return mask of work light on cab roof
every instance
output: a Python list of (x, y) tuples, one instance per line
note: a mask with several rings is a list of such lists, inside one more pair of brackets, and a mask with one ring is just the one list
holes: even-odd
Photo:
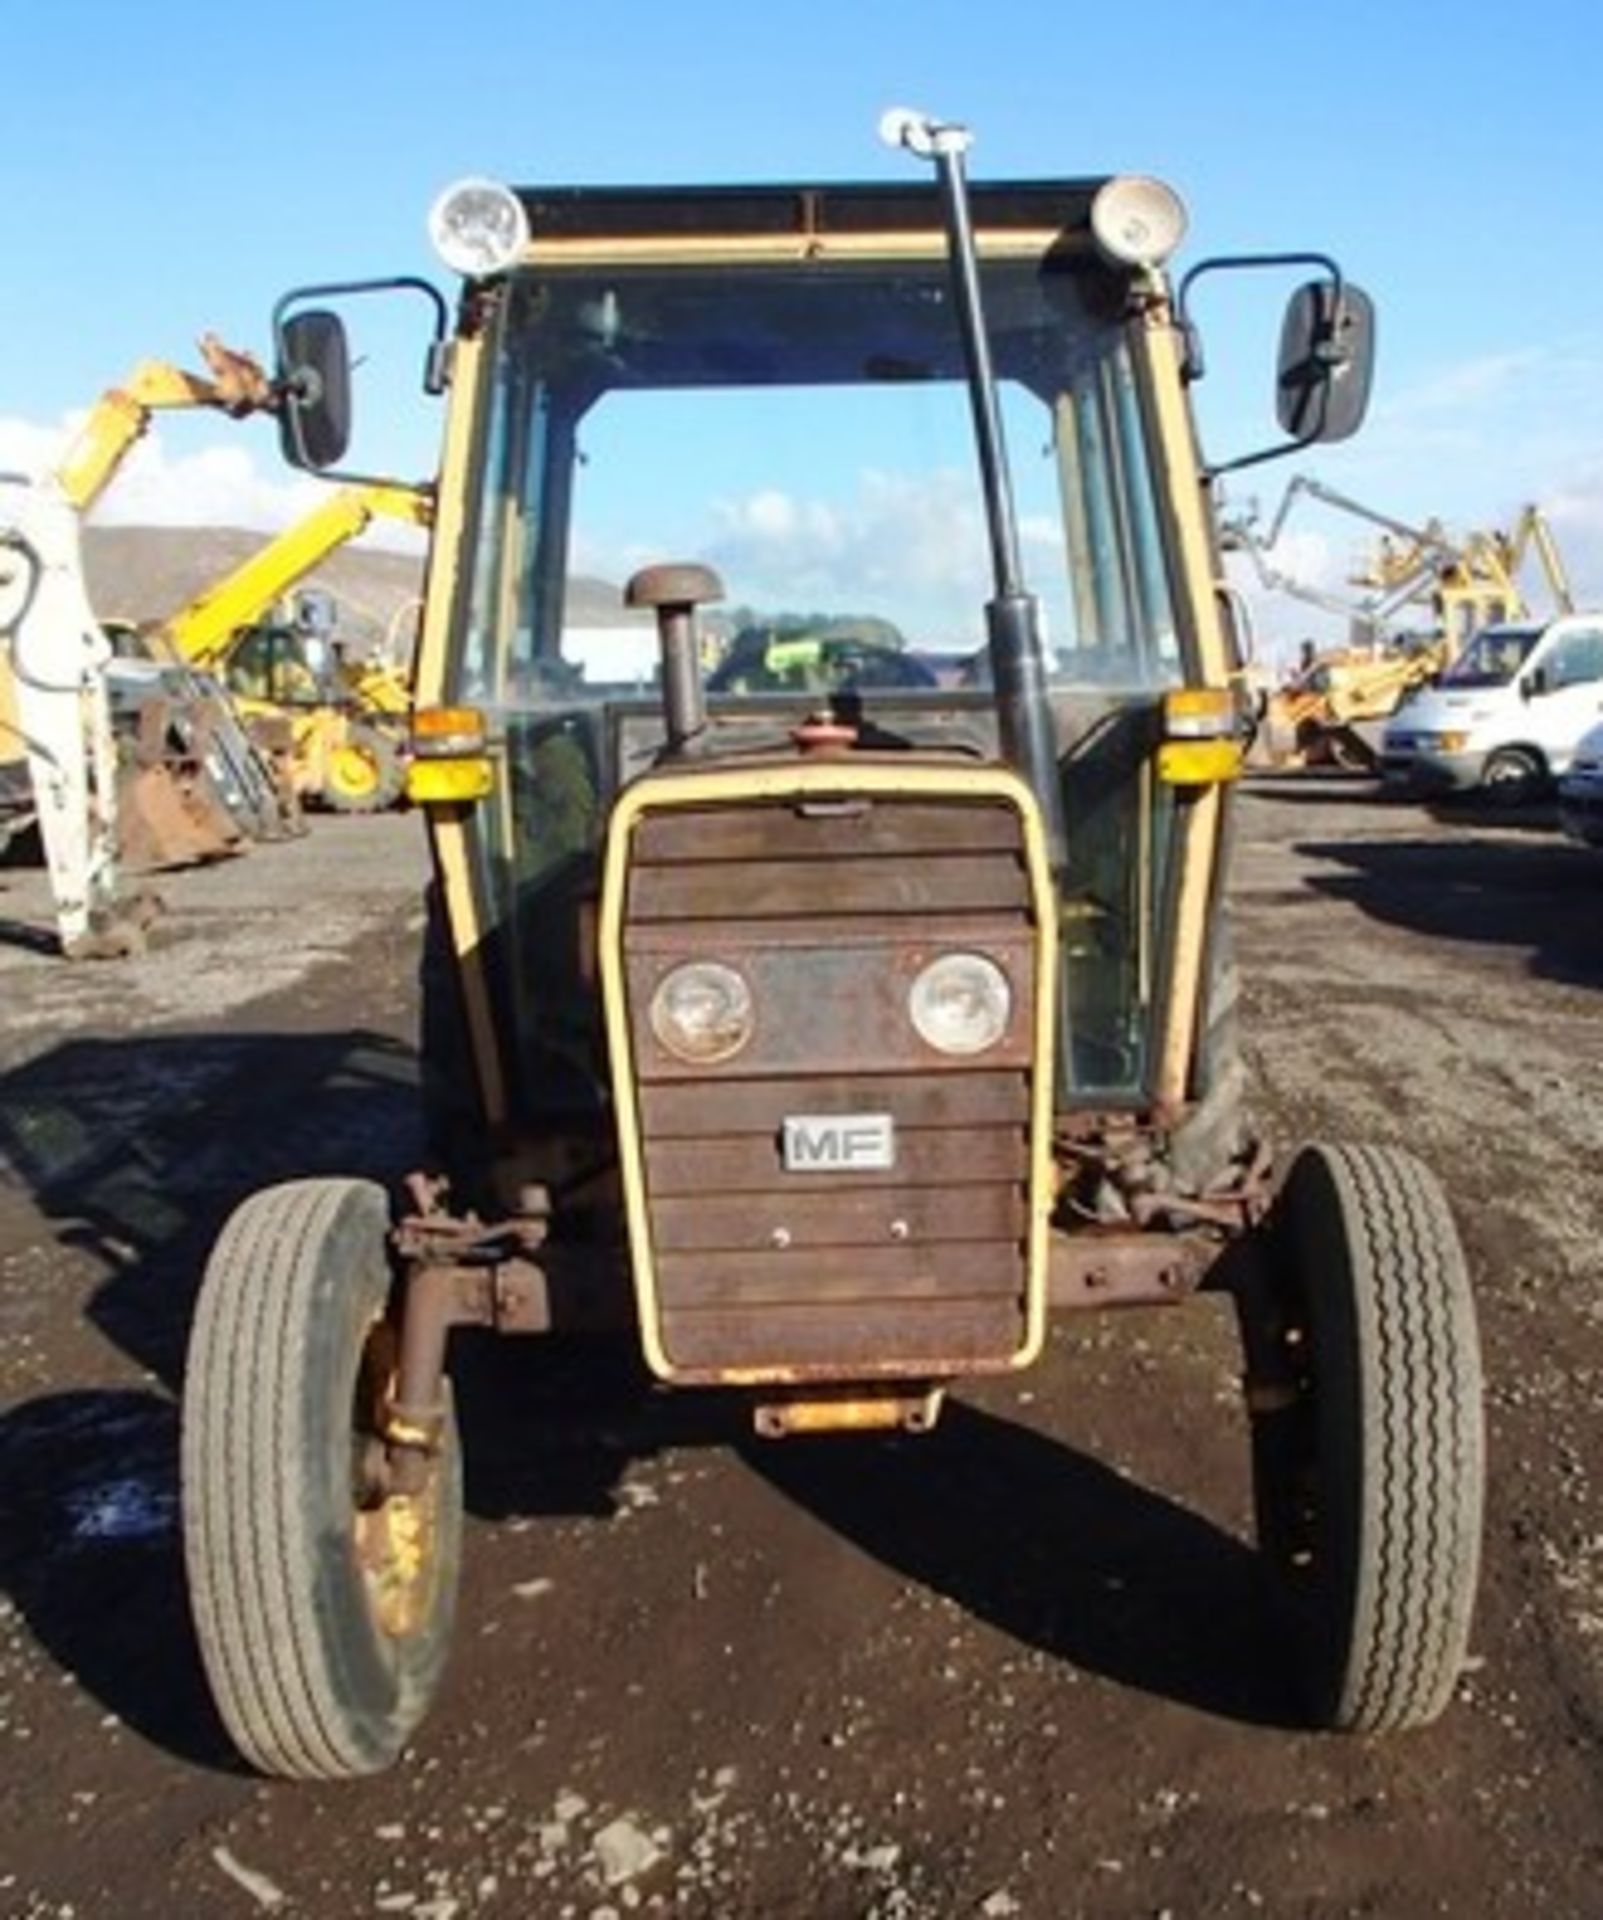
[(528, 220), (519, 197), (501, 182), (471, 177), (448, 186), (433, 203), (428, 220), (429, 235), (442, 260), (453, 271), (470, 278), (502, 273), (516, 262), (529, 241)]
[(1099, 188), (1090, 211), (1093, 237), (1104, 255), (1113, 262), (1143, 269), (1161, 266), (1178, 248), (1187, 231), (1187, 215), (1179, 195), (1165, 183), (1147, 176), (1117, 176)]

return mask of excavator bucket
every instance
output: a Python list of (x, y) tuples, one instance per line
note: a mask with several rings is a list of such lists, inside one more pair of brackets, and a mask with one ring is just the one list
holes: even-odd
[(148, 872), (218, 859), (240, 851), (246, 842), (243, 830), (217, 790), (200, 753), (173, 746), (180, 729), (174, 703), (162, 697), (150, 700), (141, 711), (134, 756), (121, 772), (118, 803), (119, 852), (126, 869)]
[(127, 870), (149, 872), (200, 863), (232, 855), (242, 849), (244, 838), (203, 777), (190, 778), (166, 765), (135, 768), (124, 780), (119, 797), (119, 825), (122, 859)]

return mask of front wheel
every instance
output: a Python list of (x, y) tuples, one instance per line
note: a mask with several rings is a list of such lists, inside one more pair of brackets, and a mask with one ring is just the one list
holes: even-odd
[(1378, 1147), (1313, 1147), (1299, 1154), (1279, 1195), (1269, 1229), (1272, 1377), (1253, 1407), (1254, 1476), (1260, 1543), (1274, 1566), (1288, 1608), (1312, 1720), (1336, 1731), (1383, 1731), (1428, 1724), (1446, 1708), (1464, 1661), (1477, 1583), (1483, 1499), (1484, 1453), (1479, 1347), (1468, 1273), (1445, 1198), (1432, 1174), (1409, 1154)]
[(1540, 757), (1533, 751), (1521, 748), (1505, 748), (1494, 751), (1485, 762), (1481, 777), (1481, 785), (1488, 800), (1494, 806), (1512, 808), (1526, 804), (1540, 795), (1546, 784), (1546, 770)]
[(387, 810), (399, 801), (405, 784), (398, 745), (379, 728), (360, 724), (351, 726), (343, 739), (329, 749), (321, 799), (331, 811), (348, 814), (367, 814)]
[(184, 1541), (191, 1601), (202, 1657), (222, 1719), (244, 1757), (265, 1773), (300, 1779), (335, 1779), (378, 1771), (394, 1761), (430, 1703), (443, 1669), (454, 1610), (463, 1516), (459, 1457), (450, 1419), (420, 1494), (386, 1494), (377, 1428), (395, 1364), (385, 1195), (370, 1181), (314, 1178), (253, 1194), (229, 1219), (207, 1266), (189, 1349), (183, 1407), (182, 1466)]

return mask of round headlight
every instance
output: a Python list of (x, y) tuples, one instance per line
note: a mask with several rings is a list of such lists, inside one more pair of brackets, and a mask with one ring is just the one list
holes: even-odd
[(651, 1030), (666, 1050), (685, 1063), (695, 1065), (717, 1064), (734, 1056), (748, 1043), (756, 1026), (752, 998), (747, 982), (733, 968), (714, 962), (693, 962), (676, 967), (661, 980), (650, 1003)]
[(447, 267), (465, 276), (476, 277), (503, 272), (517, 262), (530, 237), (527, 217), (520, 199), (505, 185), (483, 179), (468, 179), (449, 186), (432, 205), (428, 220), (430, 238)]
[(998, 964), (985, 956), (969, 953), (947, 954), (925, 966), (914, 981), (909, 994), (909, 1015), (921, 1039), (940, 1052), (955, 1055), (975, 1055), (995, 1045), (1007, 1029), (1013, 1000), (1008, 980)]
[(1138, 267), (1160, 266), (1179, 247), (1187, 229), (1187, 215), (1178, 194), (1163, 182), (1144, 176), (1118, 176), (1105, 183), (1097, 192), (1090, 212), (1093, 235), (1102, 252), (1115, 263)]

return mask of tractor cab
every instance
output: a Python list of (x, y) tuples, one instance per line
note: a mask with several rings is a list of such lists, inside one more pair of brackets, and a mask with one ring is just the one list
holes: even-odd
[[(606, 1158), (616, 1109), (595, 954), (606, 832), (621, 795), (672, 763), (729, 784), (764, 761), (937, 774), (949, 819), (900, 860), (935, 881), (927, 912), (971, 913), (961, 816), (965, 776), (1009, 760), (1003, 733), (1049, 735), (1053, 937), (1062, 936), (1054, 1005), (1056, 1111), (1177, 1126), (1204, 1091), (1194, 1048), (1212, 956), (1211, 906), (1226, 783), (1238, 767), (1233, 643), (1222, 622), (1170, 316), (1150, 273), (1099, 249), (1091, 213), (1121, 183), (1073, 182), (976, 189), (973, 206), (990, 355), (1011, 470), (1023, 573), (1038, 613), (1040, 699), (1027, 717), (1000, 696), (986, 624), (993, 579), (986, 496), (974, 463), (970, 387), (939, 199), (927, 190), (853, 186), (686, 193), (598, 191), (523, 196), (531, 237), (519, 270), (481, 295), (470, 352), (457, 345), (456, 381), (471, 382), (475, 421), (460, 487), (467, 517), (450, 615), (430, 626), (420, 700), (481, 715), (494, 789), (469, 816), (434, 817), (464, 884), (449, 905), (453, 940), (488, 1016), (478, 1070), (492, 1125), (523, 1142), (591, 1127)], [(713, 578), (694, 607), (695, 731), (676, 739), (657, 637), (621, 591), (643, 562), (705, 562)], [(1229, 1177), (1228, 1152), (1185, 1167), (1192, 1190)], [(943, 686), (931, 655), (975, 661), (966, 686)], [(417, 792), (439, 779), (420, 733)], [(593, 610), (601, 580), (614, 583), (610, 625)]]

